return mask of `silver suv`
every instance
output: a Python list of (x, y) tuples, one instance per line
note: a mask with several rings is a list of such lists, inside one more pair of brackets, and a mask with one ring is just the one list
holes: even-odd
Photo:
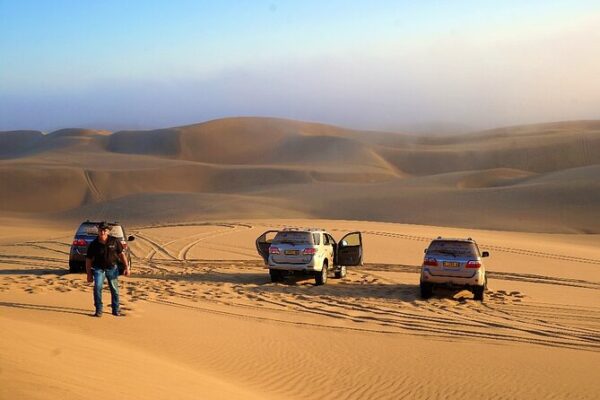
[(489, 257), (489, 251), (480, 252), (476, 242), (470, 238), (466, 239), (458, 239), (438, 237), (430, 243), (429, 247), (425, 251), (425, 257), (421, 268), (420, 285), (421, 298), (427, 298), (431, 297), (434, 285), (441, 285), (465, 287), (471, 290), (475, 300), (483, 301), (487, 282), (485, 267), (481, 258)]
[(258, 253), (262, 256), (269, 271), (272, 282), (281, 281), (286, 275), (301, 274), (313, 276), (317, 285), (324, 285), (327, 281), (329, 271), (334, 271), (336, 279), (346, 277), (346, 267), (362, 265), (362, 237), (360, 232), (353, 232), (346, 235), (337, 243), (330, 233), (322, 229), (285, 229), (283, 230), (271, 230), (264, 233), (256, 239), (256, 246)]

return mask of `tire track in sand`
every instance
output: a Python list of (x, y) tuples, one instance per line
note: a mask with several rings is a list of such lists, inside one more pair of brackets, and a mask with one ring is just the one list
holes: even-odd
[[(185, 261), (188, 259), (188, 255), (192, 248), (201, 242), (212, 238), (234, 233), (244, 228), (251, 230), (252, 226), (247, 224), (227, 223), (189, 223), (185, 224), (165, 224), (155, 225), (144, 228), (138, 228), (134, 233), (151, 245), (151, 250), (144, 258), (148, 260), (153, 259), (156, 253), (159, 252), (164, 254), (171, 259)], [(176, 238), (164, 243), (159, 243), (155, 240), (149, 238), (147, 235), (140, 232), (143, 229), (152, 229), (170, 227), (193, 227), (200, 226), (204, 227), (208, 226), (223, 227), (226, 229), (218, 229), (211, 231), (198, 233)], [(199, 236), (201, 237), (188, 243), (178, 252), (177, 256), (172, 255), (166, 247), (180, 241), (196, 237)], [(247, 254), (242, 254), (246, 256)]]
[(89, 171), (85, 169), (83, 170), (84, 174), (84, 177), (89, 188), (93, 198), (96, 202), (100, 202), (103, 201), (103, 197), (101, 193), (96, 186), (92, 179)]
[(153, 250), (144, 258), (151, 260), (154, 256), (156, 252), (160, 252), (167, 257), (172, 260), (178, 260), (177, 257), (173, 256), (169, 251), (160, 244), (151, 239), (147, 237), (143, 234), (138, 231), (136, 234), (136, 236), (149, 244)]
[(209, 236), (202, 237), (190, 243), (182, 248), (177, 257), (182, 260), (188, 260), (188, 254), (192, 248), (201, 242), (205, 240), (210, 239), (217, 237), (235, 233), (243, 229), (252, 229), (252, 226), (244, 225), (232, 225), (228, 228), (231, 230), (223, 230)]

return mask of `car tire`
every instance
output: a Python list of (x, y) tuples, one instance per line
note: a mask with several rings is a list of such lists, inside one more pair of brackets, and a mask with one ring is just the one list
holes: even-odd
[(271, 282), (279, 282), (283, 280), (282, 277), (282, 271), (275, 269), (269, 269), (269, 273), (271, 280)]
[(79, 264), (73, 261), (69, 261), (69, 273), (75, 273), (79, 272), (84, 269), (82, 268), (80, 268)]
[(420, 294), (421, 298), (426, 299), (430, 298), (432, 296), (433, 292), (433, 285), (430, 283), (424, 282), (420, 282)]
[(315, 284), (318, 286), (326, 284), (328, 276), (328, 266), (326, 262), (325, 262), (322, 267), (322, 271), (316, 271), (315, 274)]
[(484, 300), (484, 298), (485, 286), (474, 286), (472, 290), (474, 296), (474, 300), (480, 301), (483, 302)]
[(346, 266), (341, 266), (337, 268), (335, 272), (335, 278), (336, 278), (340, 279), (346, 277), (347, 273), (347, 269)]

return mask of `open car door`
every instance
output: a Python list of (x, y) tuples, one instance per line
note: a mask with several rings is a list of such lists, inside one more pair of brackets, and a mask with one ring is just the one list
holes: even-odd
[(363, 253), (361, 232), (351, 232), (344, 236), (337, 245), (335, 257), (335, 264), (341, 266), (355, 266), (362, 265), (362, 257)]
[(269, 252), (269, 248), (275, 236), (279, 231), (275, 230), (270, 230), (265, 232), (256, 239), (256, 247), (259, 254), (263, 259), (266, 264), (268, 262)]

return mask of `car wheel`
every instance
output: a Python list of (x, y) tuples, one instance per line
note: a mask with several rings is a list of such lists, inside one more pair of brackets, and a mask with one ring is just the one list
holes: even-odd
[(80, 268), (78, 264), (72, 261), (69, 261), (69, 272), (72, 273), (76, 273), (80, 271)]
[(327, 282), (328, 274), (328, 268), (327, 263), (324, 263), (321, 271), (319, 271), (315, 272), (315, 281), (316, 285), (323, 285)]
[(433, 285), (430, 283), (425, 282), (421, 282), (420, 285), (420, 292), (421, 298), (426, 299), (430, 298), (432, 296), (433, 292)]
[(340, 279), (346, 277), (347, 273), (347, 269), (346, 266), (341, 266), (337, 268), (335, 272), (335, 278), (336, 278)]
[(485, 286), (474, 286), (472, 292), (473, 290), (474, 299), (480, 301), (484, 302), (484, 298)]
[(271, 282), (278, 282), (282, 281), (282, 271), (274, 269), (269, 269), (270, 279), (271, 277)]

